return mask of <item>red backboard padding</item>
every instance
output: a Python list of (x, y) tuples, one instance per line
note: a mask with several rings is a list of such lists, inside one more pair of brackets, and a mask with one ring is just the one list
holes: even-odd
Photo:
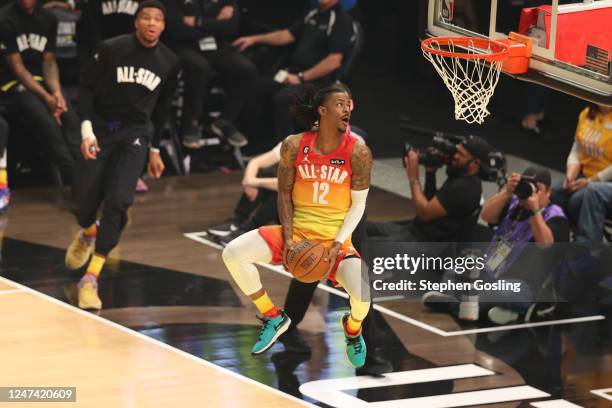
[[(558, 14), (555, 59), (578, 66), (585, 66), (587, 44), (607, 51), (612, 56), (612, 7)], [(551, 5), (523, 9), (521, 15), (519, 26), (519, 34), (528, 35), (529, 28), (537, 23), (538, 10), (545, 10), (546, 44), (548, 49), (550, 41)]]

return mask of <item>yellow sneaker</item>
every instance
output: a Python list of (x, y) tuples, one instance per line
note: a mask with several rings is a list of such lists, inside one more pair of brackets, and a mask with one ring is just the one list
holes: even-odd
[(91, 309), (100, 310), (102, 307), (102, 303), (98, 295), (98, 287), (96, 282), (88, 280), (82, 280), (78, 286), (78, 304), (79, 308), (84, 309)]
[(84, 239), (81, 232), (79, 232), (70, 245), (66, 253), (65, 260), (65, 264), (68, 269), (73, 270), (79, 269), (85, 265), (89, 259), (94, 250), (95, 243), (95, 239)]

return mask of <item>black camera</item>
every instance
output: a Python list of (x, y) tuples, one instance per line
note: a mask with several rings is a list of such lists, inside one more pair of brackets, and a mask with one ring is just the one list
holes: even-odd
[(481, 162), (479, 177), (484, 181), (496, 182), (500, 188), (506, 183), (506, 174), (507, 164), (505, 156), (501, 151), (496, 150), (489, 152), (486, 162)]
[(528, 198), (537, 192), (537, 182), (534, 177), (530, 176), (522, 176), (515, 188), (514, 193), (519, 199), (523, 200)]
[[(438, 135), (433, 136), (431, 145), (423, 151), (418, 151), (419, 164), (429, 167), (433, 167), (437, 168), (451, 163), (457, 150), (456, 146), (465, 140), (463, 137), (451, 135), (447, 136)], [(414, 149), (411, 143), (405, 141), (404, 148), (404, 158), (409, 151)]]

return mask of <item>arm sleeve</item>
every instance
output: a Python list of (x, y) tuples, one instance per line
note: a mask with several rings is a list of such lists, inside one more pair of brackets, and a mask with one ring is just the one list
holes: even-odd
[(579, 155), (578, 145), (576, 141), (575, 140), (570, 151), (568, 155), (566, 165), (569, 166), (575, 164), (580, 164)]
[(177, 78), (179, 69), (179, 65), (177, 61), (169, 74), (166, 83), (161, 90), (152, 116), (154, 128), (154, 133), (151, 142), (151, 146), (155, 148), (159, 148), (160, 143), (164, 128), (170, 116), (171, 103), (177, 83)]
[(367, 197), (369, 189), (363, 190), (351, 190), (351, 205), (342, 225), (336, 236), (335, 242), (344, 243), (352, 233), (357, 226), (365, 211)]
[(222, 7), (229, 6), (233, 7), (234, 11), (232, 17), (226, 20), (217, 20), (216, 16), (212, 17), (202, 17), (201, 24), (201, 30), (203, 35), (212, 35), (226, 37), (234, 37), (238, 34), (239, 10), (235, 1), (231, 0), (222, 2)]
[(81, 117), (82, 120), (91, 120), (94, 109), (94, 96), (93, 92), (96, 85), (101, 79), (104, 70), (109, 58), (109, 53), (108, 46), (104, 43), (100, 43), (96, 52), (90, 59), (81, 73), (80, 77), (79, 96), (78, 100)]

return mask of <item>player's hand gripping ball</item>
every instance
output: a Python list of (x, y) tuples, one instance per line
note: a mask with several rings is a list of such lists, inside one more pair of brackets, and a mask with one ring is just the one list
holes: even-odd
[(309, 240), (305, 240), (297, 243), (292, 250), (287, 253), (286, 260), (286, 264), (289, 272), (298, 280), (305, 283), (311, 283), (321, 280), (326, 274), (329, 269), (329, 261), (324, 260), (327, 256), (328, 249), (323, 246), (320, 242)]

